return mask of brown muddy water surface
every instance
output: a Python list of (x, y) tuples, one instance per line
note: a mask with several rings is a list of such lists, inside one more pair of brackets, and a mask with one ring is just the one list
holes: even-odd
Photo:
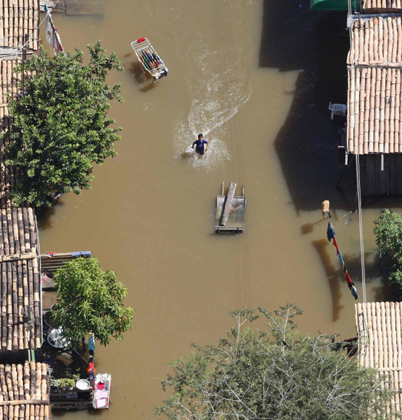
[[(42, 252), (90, 250), (101, 262), (103, 268), (114, 270), (130, 291), (125, 303), (135, 308), (134, 327), (121, 341), (96, 350), (96, 371), (112, 373), (112, 384), (128, 399), (112, 389), (110, 411), (100, 413), (66, 413), (63, 418), (153, 419), (152, 406), (159, 404), (165, 396), (160, 387), (160, 379), (166, 377), (168, 361), (189, 352), (191, 342), (206, 344), (223, 337), (231, 324), (228, 311), (244, 307), (274, 309), (287, 302), (295, 302), (305, 311), (298, 323), (303, 332), (340, 332), (344, 338), (355, 337), (354, 301), (343, 279), (334, 248), (326, 239), (326, 222), (322, 220), (320, 205), (323, 199), (331, 200), (337, 239), (351, 275), (361, 294), (358, 219), (349, 212), (354, 209), (354, 187), (351, 176), (346, 178), (342, 193), (335, 189), (342, 170), (338, 157), (338, 138), (331, 133), (328, 108), (328, 101), (344, 103), (346, 94), (345, 63), (348, 41), (345, 30), (346, 18), (344, 13), (318, 14), (308, 12), (308, 0), (204, 0), (196, 2), (185, 0), (156, 1), (104, 0), (104, 16), (53, 16), (65, 49), (81, 48), (100, 39), (109, 52), (116, 51), (126, 71), (111, 76), (110, 83), (121, 83), (125, 103), (112, 105), (111, 114), (123, 128), (122, 140), (115, 145), (119, 155), (96, 169), (93, 188), (79, 196), (67, 195), (39, 221)], [(214, 230), (214, 204), (222, 182), (245, 183), (248, 202), (245, 233), (241, 235), (215, 235)], [(383, 300), (384, 293), (373, 233), (373, 220), (385, 206), (399, 207), (396, 203), (382, 200), (364, 209), (364, 228), (369, 300)], [(154, 84), (143, 75), (129, 43), (145, 35), (169, 67), (169, 76)], [(199, 132), (211, 143), (205, 158), (197, 159), (189, 147)]]

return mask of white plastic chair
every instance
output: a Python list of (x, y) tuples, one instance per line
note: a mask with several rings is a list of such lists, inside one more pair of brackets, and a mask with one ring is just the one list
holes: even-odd
[(333, 120), (334, 115), (340, 115), (345, 116), (347, 109), (347, 105), (343, 104), (332, 104), (330, 101), (329, 104), (329, 109), (331, 112), (331, 120)]

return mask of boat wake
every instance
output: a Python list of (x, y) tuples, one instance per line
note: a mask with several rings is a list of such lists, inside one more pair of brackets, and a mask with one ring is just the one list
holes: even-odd
[[(176, 159), (186, 158), (190, 167), (210, 171), (223, 164), (231, 159), (229, 150), (230, 140), (226, 123), (234, 117), (251, 96), (251, 88), (244, 64), (245, 58), (241, 51), (231, 52), (237, 55), (237, 59), (232, 56), (230, 60), (218, 51), (205, 51), (202, 55), (194, 58), (194, 62), (197, 72), (189, 83), (189, 89), (193, 100), (189, 108), (188, 114), (183, 117), (177, 126), (175, 136)], [(209, 151), (201, 157), (191, 149), (191, 144), (196, 140), (199, 133), (203, 134), (205, 139), (209, 142)], [(231, 64), (227, 64), (228, 60)]]

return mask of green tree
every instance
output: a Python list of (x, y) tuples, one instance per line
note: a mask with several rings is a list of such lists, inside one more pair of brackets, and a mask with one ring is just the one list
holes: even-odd
[(389, 281), (397, 285), (400, 295), (402, 295), (402, 218), (401, 214), (385, 209), (379, 217), (374, 222), (375, 225), (374, 232), (376, 236), (376, 242), (379, 249), (380, 257), (384, 257), (389, 263)]
[[(171, 389), (172, 395), (159, 407), (155, 408), (156, 415), (165, 415), (168, 419), (210, 420), (259, 419), (281, 420), (310, 419), (355, 419), (385, 418), (385, 403), (392, 394), (380, 386), (375, 371), (359, 367), (355, 358), (347, 357), (344, 351), (338, 350), (333, 341), (336, 337), (320, 333), (315, 337), (298, 334), (293, 318), (302, 312), (294, 305), (286, 305), (272, 314), (259, 307), (260, 315), (254, 315), (253, 311), (246, 309), (230, 313), (236, 322), (225, 338), (220, 340), (218, 345), (200, 346), (193, 344), (192, 355), (170, 362), (173, 372), (161, 383), (164, 390)], [(266, 330), (251, 329), (247, 324), (262, 315), (266, 319)]]
[(34, 55), (22, 65), (16, 66), (15, 73), (24, 73), (24, 81), (20, 83), (22, 93), (19, 98), (10, 98), (10, 112), (13, 118), (12, 130), (3, 134), (6, 140), (6, 164), (16, 167), (22, 174), (17, 190), (13, 195), (14, 204), (18, 206), (26, 202), (35, 207), (52, 205), (47, 199), (54, 190), (60, 193), (73, 192), (80, 195), (82, 189), (89, 189), (93, 170), (93, 164), (102, 164), (107, 157), (117, 155), (112, 144), (121, 138), (117, 133), (122, 129), (109, 127), (116, 121), (108, 117), (107, 110), (111, 107), (108, 101), (116, 98), (121, 103), (120, 84), (110, 87), (105, 82), (108, 70), (123, 70), (115, 53), (107, 55), (99, 42), (95, 45), (88, 45), (89, 55), (89, 64), (84, 64), (82, 51), (76, 49), (75, 53), (59, 54), (52, 59), (42, 47), (40, 56)]
[(65, 262), (63, 268), (57, 270), (54, 277), (57, 294), (57, 302), (53, 313), (54, 321), (63, 327), (63, 335), (74, 344), (78, 344), (81, 339), (91, 332), (102, 345), (107, 345), (112, 337), (122, 341), (122, 334), (131, 328), (134, 310), (132, 308), (123, 306), (123, 299), (127, 294), (127, 290), (123, 284), (116, 281), (116, 274), (111, 271), (102, 271), (99, 262), (96, 258), (80, 258)]

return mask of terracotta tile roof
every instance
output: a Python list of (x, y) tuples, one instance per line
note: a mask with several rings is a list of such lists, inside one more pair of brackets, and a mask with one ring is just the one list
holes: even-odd
[(0, 295), (1, 299), (0, 310), (0, 351), (15, 351), (25, 349), (33, 349), (40, 348), (42, 342), (41, 319), (41, 289), (38, 259), (36, 223), (32, 208), (13, 208), (11, 209), (1, 209), (0, 248)]
[[(375, 368), (386, 377), (389, 382), (390, 389), (402, 391), (402, 302), (377, 302), (375, 303), (359, 303), (355, 305), (355, 314), (357, 331), (359, 340), (358, 353), (358, 359), (361, 366)], [(392, 412), (401, 412), (402, 406), (402, 394), (396, 394), (392, 399), (390, 408)]]
[[(28, 207), (17, 208), (12, 206), (11, 193), (15, 189), (19, 174), (14, 167), (6, 166), (4, 158), (4, 140), (0, 139), (0, 298), (0, 352), (40, 348), (42, 341), (41, 314), (41, 289), (39, 267), (38, 235), (34, 210)], [(19, 90), (16, 77), (13, 72), (14, 67), (22, 61), (18, 60), (1, 60), (0, 65), (0, 127), (2, 131), (7, 130), (12, 122), (9, 116), (7, 93), (16, 98)]]
[[(18, 59), (12, 60), (0, 60), (0, 131), (8, 130), (11, 122), (8, 105), (9, 100), (7, 96), (10, 93), (12, 97), (16, 97), (19, 93), (17, 75), (12, 71), (16, 66), (22, 62)], [(4, 147), (3, 140), (0, 139), (0, 201), (1, 207), (11, 206), (10, 192), (14, 189), (19, 176), (19, 173), (12, 167), (5, 165), (4, 158)]]
[(402, 49), (402, 18), (391, 17), (387, 18), (378, 17), (370, 19), (354, 21), (351, 27), (351, 45), (348, 57), (348, 80), (347, 151), (354, 154), (385, 153), (402, 153), (402, 147), (402, 97), (401, 93)]
[(4, 48), (20, 48), (25, 42), (25, 35), (29, 38), (27, 49), (34, 50), (39, 50), (39, 25), (40, 21), (39, 0), (1, 0), (0, 7), (0, 46)]
[(361, 9), (363, 13), (383, 12), (397, 12), (402, 10), (402, 0), (363, 0), (361, 3)]
[(0, 365), (0, 387), (2, 392), (0, 394), (0, 418), (6, 419), (50, 420), (51, 414), (49, 395), (49, 369), (46, 363), (25, 362), (25, 364)]

